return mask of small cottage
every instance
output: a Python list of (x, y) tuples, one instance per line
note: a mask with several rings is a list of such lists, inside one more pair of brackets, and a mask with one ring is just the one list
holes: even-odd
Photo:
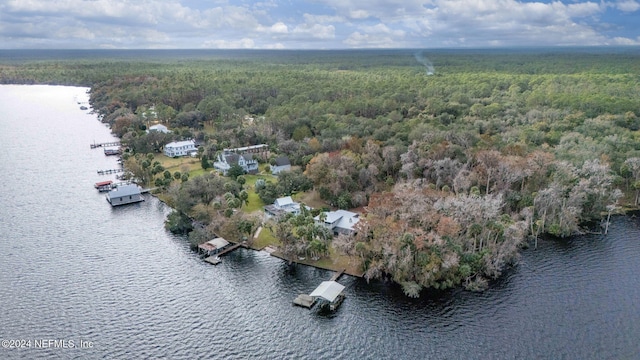
[(184, 141), (173, 142), (169, 143), (164, 146), (164, 154), (168, 157), (177, 157), (190, 155), (195, 152), (198, 152), (194, 141), (192, 140), (188, 140)]
[(106, 199), (112, 206), (116, 206), (145, 201), (138, 186), (134, 184), (130, 184), (128, 185), (120, 186), (110, 191), (106, 195)]
[(283, 171), (290, 171), (291, 169), (291, 164), (289, 158), (286, 156), (282, 156), (275, 159), (275, 163), (271, 167), (271, 171), (273, 175), (276, 175)]
[[(268, 205), (264, 207), (265, 213), (269, 216), (278, 216), (283, 215), (289, 213), (296, 215), (300, 214), (302, 205), (299, 203), (294, 201), (291, 196), (287, 196), (276, 199), (272, 205)], [(305, 208), (310, 209), (309, 206)]]

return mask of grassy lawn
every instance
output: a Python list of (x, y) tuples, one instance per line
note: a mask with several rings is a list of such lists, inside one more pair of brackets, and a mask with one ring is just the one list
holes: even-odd
[(257, 239), (254, 240), (252, 247), (256, 249), (261, 249), (269, 245), (276, 246), (281, 245), (279, 241), (272, 233), (268, 228), (263, 227)]
[(330, 208), (328, 204), (321, 199), (319, 195), (316, 190), (312, 190), (307, 192), (302, 192), (294, 194), (292, 197), (295, 201), (302, 203), (315, 209)]
[(252, 188), (251, 190), (247, 190), (247, 191), (249, 195), (248, 200), (248, 204), (242, 207), (242, 210), (245, 212), (250, 213), (259, 211), (263, 211), (263, 208), (265, 205), (258, 195)]
[(154, 154), (154, 161), (160, 162), (165, 169), (173, 173), (177, 171), (183, 172), (183, 169), (187, 169), (190, 173), (196, 170), (202, 170), (199, 158), (187, 157), (180, 157), (172, 158), (168, 157), (163, 154)]
[(249, 195), (248, 201), (248, 205), (244, 206), (242, 210), (248, 213), (259, 211), (263, 211), (264, 203), (259, 197), (255, 190), (255, 184), (258, 179), (263, 179), (266, 181), (275, 181), (275, 177), (271, 175), (252, 175), (248, 174), (244, 175), (246, 182), (244, 186), (247, 191)]
[(333, 247), (330, 247), (330, 253), (329, 257), (322, 258), (316, 261), (308, 258), (303, 261), (298, 261), (301, 263), (330, 270), (339, 271), (345, 269), (347, 274), (358, 276), (362, 276), (363, 274), (360, 265), (360, 259), (356, 257), (351, 257), (337, 253)]

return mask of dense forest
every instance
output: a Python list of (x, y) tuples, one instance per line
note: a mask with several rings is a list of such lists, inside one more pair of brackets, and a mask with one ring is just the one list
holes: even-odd
[[(206, 226), (191, 235), (206, 239), (207, 232), (232, 231), (239, 237), (252, 233), (261, 220), (238, 211), (248, 199), (242, 175), (223, 177), (207, 172), (197, 176), (170, 173), (152, 159), (168, 141), (193, 138), (203, 143), (199, 152), (204, 170), (221, 149), (266, 143), (274, 154), (286, 154), (299, 169), (272, 182), (254, 184), (263, 202), (301, 191), (316, 191), (328, 208), (358, 209), (364, 213), (356, 234), (334, 238), (312, 222), (318, 211), (280, 219), (272, 226), (287, 255), (327, 256), (329, 247), (359, 259), (367, 279), (392, 278), (412, 297), (425, 288), (444, 288), (463, 285), (471, 289), (483, 288), (518, 258), (519, 249), (543, 234), (562, 237), (583, 233), (621, 208), (638, 207), (640, 183), (640, 49), (591, 49), (469, 50), (256, 51), (57, 52), (48, 56), (37, 53), (9, 53), (0, 55), (0, 83), (37, 83), (91, 86), (91, 107), (129, 147), (127, 165), (141, 181), (166, 187), (167, 198), (178, 213), (169, 219), (173, 227), (192, 230), (184, 215)], [(174, 131), (169, 134), (144, 131), (151, 122), (162, 122)]]

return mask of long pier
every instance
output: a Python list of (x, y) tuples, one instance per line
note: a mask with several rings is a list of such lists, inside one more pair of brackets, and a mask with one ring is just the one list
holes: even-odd
[(90, 148), (93, 149), (103, 147), (118, 146), (122, 145), (120, 141), (113, 141), (115, 142), (96, 143), (90, 144)]
[(113, 169), (101, 170), (97, 170), (97, 174), (99, 175), (103, 175), (110, 174), (119, 173), (124, 171), (125, 170), (121, 168), (119, 169)]

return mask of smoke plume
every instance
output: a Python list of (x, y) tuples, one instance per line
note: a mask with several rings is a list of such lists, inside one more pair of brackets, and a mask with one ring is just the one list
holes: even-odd
[(425, 54), (421, 52), (417, 52), (414, 56), (416, 60), (420, 63), (425, 66), (427, 75), (432, 75), (436, 72), (435, 71), (434, 67), (430, 60), (423, 55)]

